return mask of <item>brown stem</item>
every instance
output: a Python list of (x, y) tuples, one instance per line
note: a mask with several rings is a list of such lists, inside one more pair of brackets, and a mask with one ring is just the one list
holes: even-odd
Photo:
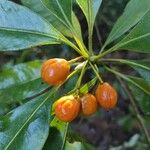
[(118, 81), (122, 84), (121, 85), (125, 91), (129, 98), (135, 113), (135, 115), (137, 118), (140, 124), (142, 129), (144, 132), (146, 138), (149, 145), (150, 148), (150, 136), (146, 127), (144, 123), (144, 120), (140, 114), (140, 113), (137, 106), (134, 98), (130, 92), (130, 90), (126, 84), (123, 82), (125, 81), (123, 81), (118, 77), (117, 76)]

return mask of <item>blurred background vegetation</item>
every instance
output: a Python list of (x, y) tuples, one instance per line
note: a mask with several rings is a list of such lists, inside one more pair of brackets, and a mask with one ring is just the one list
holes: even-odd
[[(112, 75), (105, 73), (103, 75), (104, 79), (114, 84), (119, 92), (119, 102), (117, 107), (112, 110), (108, 112), (104, 110), (100, 109), (96, 114), (88, 118), (83, 116), (78, 117), (71, 125), (72, 130), (70, 130), (76, 139), (81, 138), (77, 136), (79, 135), (99, 150), (148, 150), (148, 147), (146, 143), (146, 140), (143, 134), (141, 134), (141, 130), (139, 125), (134, 115), (130, 106), (130, 102), (123, 90), (118, 84)], [(25, 51), (13, 52), (0, 52), (0, 71), (4, 69), (20, 63), (27, 62), (33, 60), (41, 59), (43, 60), (55, 57), (60, 57), (68, 59), (68, 60), (76, 57), (77, 55), (71, 48), (64, 45), (51, 45), (49, 46), (45, 46), (29, 49)], [(101, 8), (98, 15), (94, 30), (93, 39), (93, 43), (95, 52), (99, 52), (100, 48), (105, 41), (113, 25), (117, 19), (122, 13), (124, 8), (129, 0), (103, 0)], [(116, 52), (115, 54), (111, 54), (107, 57), (122, 58), (129, 58), (136, 59), (149, 58), (149, 55), (139, 54), (131, 52), (121, 52), (123, 53)], [(74, 5), (74, 9), (80, 21), (83, 33), (84, 42), (85, 42), (87, 46), (87, 38), (88, 34), (86, 21), (80, 9), (75, 6)], [(11, 104), (6, 107), (0, 106), (0, 115), (2, 115), (21, 104)], [(128, 73), (135, 74), (135, 72), (129, 68), (125, 66), (121, 67), (123, 72)], [(150, 126), (150, 120), (149, 115), (146, 119), (147, 126)], [(17, 3), (21, 2), (18, 0), (11, 0)], [(88, 76), (91, 74), (87, 72)], [(93, 88), (91, 92), (95, 90)]]

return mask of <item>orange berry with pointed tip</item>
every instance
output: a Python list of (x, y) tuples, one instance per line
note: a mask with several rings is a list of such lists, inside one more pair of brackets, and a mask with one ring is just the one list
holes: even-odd
[(94, 95), (88, 93), (86, 94), (80, 98), (81, 104), (82, 113), (87, 116), (91, 115), (95, 113), (97, 109), (97, 101)]
[(66, 96), (62, 97), (55, 102), (54, 105), (54, 110), (56, 117), (62, 121), (66, 122), (70, 122), (75, 119), (78, 115), (80, 110), (80, 102), (78, 98), (73, 96), (74, 95), (68, 95), (70, 96)]
[(98, 101), (100, 106), (108, 110), (115, 107), (117, 103), (117, 96), (118, 98), (116, 90), (108, 83), (106, 81), (105, 83), (99, 84), (96, 90), (96, 94), (95, 92), (97, 100)]
[(43, 80), (44, 81), (49, 84), (52, 85), (58, 85), (64, 82), (68, 75), (69, 75), (70, 71), (70, 66), (68, 61), (64, 59), (58, 58), (52, 58), (54, 59), (50, 59), (44, 62), (41, 69), (41, 77)]

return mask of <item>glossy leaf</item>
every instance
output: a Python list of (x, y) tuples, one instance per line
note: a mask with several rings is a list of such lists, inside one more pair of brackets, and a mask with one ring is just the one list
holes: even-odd
[(149, 101), (150, 96), (138, 88), (131, 84), (129, 84), (129, 87), (132, 92), (133, 95), (139, 104), (139, 105), (141, 109), (145, 114), (146, 115), (150, 115), (150, 108), (149, 110), (150, 106), (150, 99)]
[(64, 20), (56, 15), (58, 14), (54, 12), (50, 9), (49, 9), (47, 5), (42, 2), (42, 0), (21, 0), (23, 4), (24, 5), (38, 14), (44, 18), (50, 23), (60, 32), (67, 36), (72, 37), (72, 34), (64, 22)]
[(2, 118), (0, 119), (2, 124), (2, 127), (0, 131), (0, 149), (7, 149), (11, 150), (18, 149), (30, 150), (35, 148), (36, 146), (36, 150), (41, 150), (43, 146), (48, 135), (49, 127), (49, 123), (50, 105), (54, 99), (55, 95), (56, 89), (53, 89), (49, 95), (44, 95), (37, 98), (19, 107), (12, 111)]
[(57, 25), (58, 27), (58, 25), (61, 26), (61, 24), (67, 28), (68, 31), (70, 31), (70, 35), (72, 35), (73, 31), (72, 33), (72, 27), (73, 29), (72, 24), (72, 0), (64, 0), (66, 1), (58, 0), (41, 0), (42, 2), (52, 14), (56, 17), (59, 22), (60, 22), (62, 23)]
[(25, 102), (27, 98), (28, 98), (36, 94), (41, 92), (47, 88), (49, 86), (45, 84), (42, 84), (42, 82), (40, 78), (38, 78), (32, 81), (29, 81), (25, 83), (23, 83), (19, 85), (10, 86), (10, 87), (0, 90), (0, 105), (3, 104), (9, 104), (19, 102), (17, 103), (24, 102)]
[(89, 26), (93, 28), (94, 22), (100, 6), (102, 1), (103, 0), (76, 0), (78, 4), (81, 8), (84, 14), (85, 15)]
[(61, 34), (57, 32), (55, 28), (44, 20), (44, 19), (23, 6), (19, 5), (7, 0), (2, 0), (4, 1), (0, 1), (0, 19), (1, 17), (0, 26), (0, 51), (17, 50), (19, 50), (39, 45), (43, 45), (50, 44), (59, 43), (61, 38), (63, 38)]
[(50, 11), (57, 17), (58, 20), (59, 18), (59, 22), (60, 21), (68, 28), (70, 28), (72, 23), (72, 0), (41, 0), (43, 3), (48, 9)]
[(118, 38), (128, 31), (128, 30), (138, 23), (143, 17), (150, 9), (150, 2), (149, 0), (145, 0), (141, 2), (141, 0), (130, 0), (125, 9), (123, 14), (122, 15), (115, 24), (105, 44), (106, 45), (110, 43)]
[(0, 103), (8, 103), (21, 101), (21, 100), (31, 96), (41, 91), (47, 87), (49, 85), (42, 84), (42, 82), (40, 78), (40, 73), (41, 61), (35, 60), (37, 61), (33, 61), (26, 63), (15, 65), (14, 67), (7, 69), (3, 70), (1, 74), (0, 72)]
[(150, 53), (150, 43), (149, 45), (150, 41), (150, 11), (148, 11), (138, 24), (137, 24), (125, 38), (116, 45), (117, 48), (127, 49), (131, 51), (146, 53)]
[(74, 29), (77, 34), (76, 33), (77, 38), (81, 41), (78, 41), (83, 43), (82, 34), (81, 27), (78, 19), (74, 13), (72, 13), (72, 22)]
[(44, 146), (43, 150), (55, 149), (56, 150), (63, 150), (66, 138), (66, 133), (68, 128), (68, 124), (60, 121), (56, 118), (54, 118), (50, 125), (50, 132), (47, 140)]
[(36, 60), (34, 61), (33, 61), (26, 63), (19, 64), (12, 67), (8, 69), (3, 70), (0, 74), (0, 89), (4, 89), (14, 85), (18, 85), (22, 83), (25, 83), (27, 81), (31, 81), (40, 77), (40, 70), (42, 63), (42, 61)]

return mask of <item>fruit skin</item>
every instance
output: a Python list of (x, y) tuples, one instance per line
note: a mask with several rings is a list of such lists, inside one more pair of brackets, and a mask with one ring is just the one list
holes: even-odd
[(68, 62), (69, 61), (64, 60), (66, 59), (56, 58), (52, 58), (54, 59), (50, 59), (44, 62), (41, 69), (41, 77), (43, 80), (44, 81), (49, 84), (52, 85), (58, 85), (64, 82), (68, 75), (69, 75), (70, 71), (70, 66)]
[(81, 104), (82, 113), (87, 116), (91, 115), (95, 113), (97, 109), (97, 101), (94, 95), (88, 93), (86, 94), (80, 98)]
[(57, 100), (54, 104), (54, 109), (56, 117), (60, 120), (66, 122), (70, 122), (75, 119), (78, 115), (80, 110), (80, 102), (78, 98), (73, 96), (74, 95), (68, 95), (70, 96), (65, 96)]
[(108, 110), (116, 106), (117, 102), (117, 98), (118, 98), (116, 90), (108, 83), (106, 82), (102, 84), (99, 84), (96, 90), (96, 93), (95, 93), (97, 100), (98, 101), (100, 106)]

